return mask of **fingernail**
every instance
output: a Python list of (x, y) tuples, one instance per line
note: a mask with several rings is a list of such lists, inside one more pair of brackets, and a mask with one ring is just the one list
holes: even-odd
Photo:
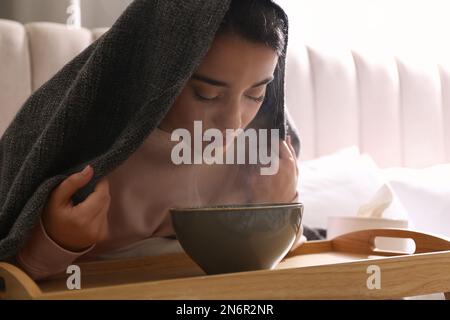
[(88, 175), (89, 171), (89, 169), (90, 165), (88, 165), (81, 171), (81, 175), (86, 176)]

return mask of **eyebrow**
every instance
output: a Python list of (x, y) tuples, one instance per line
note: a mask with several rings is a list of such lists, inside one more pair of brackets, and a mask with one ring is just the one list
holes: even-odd
[[(199, 81), (204, 82), (210, 85), (216, 86), (229, 88), (230, 86), (229, 84), (223, 81), (218, 80), (207, 77), (200, 74), (193, 74), (192, 79)], [(275, 78), (272, 76), (258, 82), (251, 86), (251, 88), (253, 88), (261, 86), (270, 83)]]

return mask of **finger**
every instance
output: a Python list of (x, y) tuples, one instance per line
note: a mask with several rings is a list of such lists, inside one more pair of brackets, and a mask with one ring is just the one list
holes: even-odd
[(109, 186), (108, 179), (104, 178), (98, 182), (95, 188), (94, 192), (91, 193), (85, 200), (73, 208), (76, 210), (85, 213), (93, 217), (98, 215), (105, 206), (110, 202)]
[(101, 209), (107, 204), (109, 205), (110, 200), (109, 183), (108, 179), (104, 176), (96, 185), (94, 191), (92, 194), (90, 194), (86, 200), (93, 200), (91, 201), (96, 202), (99, 204), (99, 208)]
[(295, 150), (292, 145), (292, 137), (289, 135), (287, 140), (289, 148), (291, 152), (291, 154), (295, 161), (295, 166), (296, 174), (298, 177), (299, 173), (299, 170), (297, 161), (297, 157), (295, 151)]
[(295, 155), (293, 155), (288, 143), (289, 139), (289, 135), (287, 139), (285, 140), (287, 141), (282, 141), (281, 145), (280, 156), (280, 160), (284, 159), (292, 163), (293, 167), (294, 165), (293, 171), (297, 180), (298, 176), (298, 172), (297, 161)]
[(110, 190), (109, 181), (107, 177), (103, 177), (97, 184), (94, 190), (94, 191), (108, 194), (109, 196)]
[(293, 157), (296, 158), (296, 153), (294, 147), (292, 145), (292, 137), (290, 136), (288, 136), (287, 142), (289, 149), (290, 150)]
[(53, 194), (54, 198), (60, 204), (65, 204), (70, 203), (72, 197), (79, 189), (87, 184), (91, 180), (93, 173), (93, 169), (89, 164), (81, 171), (71, 175), (62, 182), (55, 190)]
[(299, 174), (299, 167), (297, 158), (294, 156), (295, 165), (296, 175), (298, 178)]
[(279, 158), (282, 159), (288, 159), (291, 157), (291, 153), (288, 146), (286, 141), (285, 140), (281, 140), (281, 142), (279, 145), (280, 150), (279, 151)]

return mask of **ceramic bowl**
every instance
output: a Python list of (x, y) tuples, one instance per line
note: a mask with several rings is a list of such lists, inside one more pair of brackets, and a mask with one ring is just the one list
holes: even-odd
[(236, 272), (274, 268), (290, 250), (298, 235), (303, 213), (303, 205), (299, 203), (279, 204), (228, 205), (213, 207), (183, 208), (171, 209), (171, 217), (176, 235), (183, 249), (207, 274), (214, 274)]

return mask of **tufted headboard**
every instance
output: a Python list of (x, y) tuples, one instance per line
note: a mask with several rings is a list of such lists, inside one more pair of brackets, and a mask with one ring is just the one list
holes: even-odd
[(54, 75), (62, 67), (102, 34), (106, 29), (89, 30), (85, 29), (69, 29), (66, 25), (46, 22), (32, 23), (25, 25), (12, 21), (0, 19), (0, 136), (2, 134), (21, 106), (31, 94)]
[(328, 154), (345, 147), (356, 145), (363, 152), (370, 154), (381, 167), (401, 166), (418, 168), (450, 161), (450, 68), (432, 61), (415, 60), (401, 61), (398, 58), (374, 54), (363, 54), (351, 51), (330, 53), (303, 46), (290, 49), (287, 70), (287, 102), (289, 110), (299, 129), (302, 140), (302, 159), (309, 159)]
[[(390, 57), (380, 59), (350, 51), (342, 53), (330, 53), (307, 47), (290, 48), (288, 59), (286, 89), (288, 108), (300, 131), (302, 142), (302, 159), (309, 159), (330, 153), (347, 146), (358, 145), (363, 152), (369, 153), (381, 167), (399, 166), (421, 167), (450, 161), (450, 69), (431, 61), (427, 65), (409, 63)], [(44, 83), (66, 63), (102, 34), (106, 30), (69, 29), (64, 25), (52, 23), (33, 23), (24, 26), (16, 22), (0, 19), (0, 136), (27, 97)]]

